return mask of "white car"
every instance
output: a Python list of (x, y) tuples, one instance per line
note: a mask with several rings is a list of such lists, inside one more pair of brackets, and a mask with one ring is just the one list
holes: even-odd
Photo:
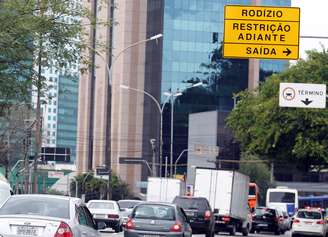
[(135, 206), (143, 202), (139, 200), (130, 200), (126, 199), (128, 200), (119, 200), (118, 202), (120, 209), (121, 216), (122, 220), (122, 225), (123, 227), (126, 223), (128, 219), (128, 218), (132, 211)]
[(99, 237), (101, 236), (97, 229), (105, 229), (105, 223), (98, 223), (98, 227), (93, 219), (91, 214), (85, 205), (83, 204), (81, 199), (62, 196), (48, 195), (13, 195), (8, 199), (0, 209), (0, 237), (42, 236), (43, 237), (79, 237), (83, 236), (94, 237)]
[(120, 213), (120, 209), (118, 204), (116, 201), (106, 200), (90, 200), (87, 204), (88, 209), (89, 209), (92, 214), (94, 219), (98, 222), (103, 222), (107, 225), (105, 226), (112, 228), (117, 233), (121, 231), (122, 231), (122, 222)]
[(293, 220), (292, 231), (292, 237), (295, 237), (300, 235), (315, 236), (320, 236), (325, 237), (327, 232), (327, 222), (323, 214), (320, 210), (311, 208), (313, 209), (300, 209), (296, 214)]

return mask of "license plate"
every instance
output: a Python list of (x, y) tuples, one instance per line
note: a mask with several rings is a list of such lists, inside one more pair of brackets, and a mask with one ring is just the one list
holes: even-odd
[(160, 237), (160, 235), (143, 235), (143, 237)]
[(269, 225), (267, 224), (258, 224), (258, 227), (267, 227)]
[(38, 234), (38, 229), (36, 227), (26, 226), (17, 226), (17, 235), (30, 236), (37, 236)]
[(94, 218), (106, 218), (108, 216), (104, 215), (96, 214), (98, 215), (94, 215)]
[(224, 224), (226, 222), (222, 221), (216, 221), (216, 223), (220, 224)]

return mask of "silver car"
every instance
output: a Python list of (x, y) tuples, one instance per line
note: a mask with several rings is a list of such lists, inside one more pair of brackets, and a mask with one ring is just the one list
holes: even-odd
[(9, 198), (2, 206), (0, 209), (0, 237), (33, 236), (52, 237), (56, 236), (57, 237), (100, 237), (100, 234), (97, 229), (101, 229), (105, 228), (105, 223), (98, 223), (99, 226), (96, 225), (89, 211), (83, 203), (81, 199), (62, 196), (46, 195), (14, 195)]
[(128, 218), (132, 211), (134, 207), (143, 202), (140, 200), (119, 200), (118, 202), (120, 209), (121, 216), (122, 220), (122, 225), (125, 226), (126, 222), (127, 222)]
[(133, 209), (132, 213), (125, 226), (124, 231), (124, 237), (137, 237), (141, 236), (148, 237), (148, 236), (155, 237), (161, 237), (165, 236), (172, 237), (191, 237), (192, 231), (188, 221), (188, 219), (182, 208), (174, 204), (154, 203), (144, 203), (138, 205)]

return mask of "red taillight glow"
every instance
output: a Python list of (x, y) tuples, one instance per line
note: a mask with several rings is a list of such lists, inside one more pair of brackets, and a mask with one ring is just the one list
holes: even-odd
[(129, 218), (126, 224), (125, 223), (125, 228), (128, 229), (134, 229), (135, 227), (135, 225), (133, 221), (131, 221), (133, 220)]
[(118, 219), (119, 217), (119, 215), (113, 214), (108, 214), (108, 218)]
[(73, 234), (68, 224), (64, 222), (61, 222), (54, 237), (73, 237)]
[(175, 223), (170, 229), (171, 232), (181, 232), (182, 231), (182, 227), (180, 223)]
[(322, 220), (318, 221), (315, 223), (318, 224), (323, 225), (325, 222)]
[(222, 217), (222, 220), (225, 222), (229, 222), (230, 221), (230, 217), (229, 216), (226, 216)]
[(211, 216), (211, 213), (208, 209), (205, 213), (204, 218), (206, 220), (210, 220)]
[(300, 220), (296, 219), (295, 220), (294, 218), (293, 223), (300, 223)]

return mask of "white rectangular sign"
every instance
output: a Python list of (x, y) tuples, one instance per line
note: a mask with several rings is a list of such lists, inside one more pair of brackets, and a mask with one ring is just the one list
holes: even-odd
[(279, 107), (287, 107), (310, 108), (326, 108), (326, 84), (316, 84), (294, 83), (280, 83), (279, 98)]

